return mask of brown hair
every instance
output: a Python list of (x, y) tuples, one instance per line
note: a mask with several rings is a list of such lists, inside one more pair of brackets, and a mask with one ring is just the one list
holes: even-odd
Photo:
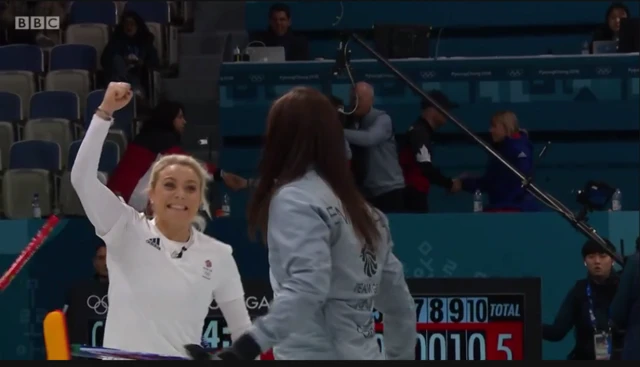
[(267, 120), (267, 130), (262, 158), (259, 167), (260, 181), (249, 205), (248, 218), (250, 236), (255, 239), (255, 231), (260, 231), (265, 242), (266, 238), (270, 202), (275, 192), (281, 187), (302, 177), (311, 167), (327, 183), (342, 203), (345, 214), (352, 224), (356, 233), (364, 242), (364, 246), (373, 250), (381, 236), (372, 210), (358, 191), (347, 163), (343, 129), (333, 106), (329, 99), (317, 90), (306, 87), (296, 87), (274, 102), (269, 112)]

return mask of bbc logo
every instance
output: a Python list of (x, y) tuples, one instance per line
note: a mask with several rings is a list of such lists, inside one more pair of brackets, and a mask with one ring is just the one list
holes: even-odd
[(56, 16), (49, 16), (45, 17), (41, 16), (15, 16), (15, 30), (60, 30), (60, 17)]

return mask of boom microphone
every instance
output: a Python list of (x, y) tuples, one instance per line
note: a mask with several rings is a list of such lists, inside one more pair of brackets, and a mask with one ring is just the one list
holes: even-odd
[(335, 64), (333, 68), (333, 75), (336, 76), (340, 75), (346, 71), (349, 66), (351, 51), (347, 46), (349, 39), (349, 35), (345, 33), (342, 33), (340, 42), (336, 51), (336, 55)]

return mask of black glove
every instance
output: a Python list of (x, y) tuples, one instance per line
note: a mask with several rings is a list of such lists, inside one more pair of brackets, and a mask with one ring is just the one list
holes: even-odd
[(244, 334), (233, 343), (231, 347), (225, 348), (212, 355), (204, 348), (202, 346), (194, 344), (185, 345), (185, 348), (193, 360), (228, 360), (232, 361), (245, 360), (255, 360), (261, 353), (261, 348), (249, 334)]
[(190, 357), (194, 360), (211, 360), (213, 359), (213, 355), (208, 351), (200, 345), (194, 344), (188, 344), (184, 346), (188, 353)]
[(261, 349), (260, 347), (250, 334), (245, 334), (232, 343), (231, 347), (225, 348), (214, 355), (215, 359), (236, 361), (241, 360), (255, 360), (261, 353)]

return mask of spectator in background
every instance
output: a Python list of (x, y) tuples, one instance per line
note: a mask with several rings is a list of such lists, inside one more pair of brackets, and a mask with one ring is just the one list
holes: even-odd
[[(502, 163), (494, 157), (490, 157), (489, 163), (483, 176), (478, 178), (464, 175), (461, 179), (461, 189), (472, 193), (479, 190), (488, 195), (489, 204), (484, 211), (491, 212), (507, 212), (538, 211), (538, 204), (535, 198), (522, 187), (521, 179)], [(534, 169), (533, 148), (526, 131), (520, 129), (516, 115), (510, 111), (502, 111), (495, 114), (491, 119), (490, 132), (494, 148), (511, 164), (515, 167), (526, 177), (532, 177)]]
[(67, 325), (69, 336), (69, 342), (73, 344), (90, 344), (90, 321), (98, 319), (102, 320), (106, 318), (106, 314), (108, 310), (108, 302), (106, 299), (109, 283), (107, 266), (106, 265), (106, 246), (102, 242), (97, 248), (93, 260), (93, 265), (95, 273), (93, 277), (74, 286), (68, 291), (66, 296), (65, 305), (63, 309), (66, 315)]
[[(411, 127), (404, 137), (400, 154), (400, 164), (402, 168), (406, 185), (405, 194), (405, 205), (408, 212), (425, 213), (429, 212), (428, 195), (432, 183), (454, 192), (460, 190), (460, 182), (443, 174), (432, 162), (432, 140), (434, 132), (446, 124), (447, 120), (446, 116), (436, 109), (426, 98), (421, 104), (421, 114)], [(428, 94), (434, 101), (446, 110), (455, 109), (457, 105), (449, 100), (446, 95), (439, 91), (432, 91)]]
[(609, 7), (606, 13), (605, 22), (594, 32), (593, 41), (619, 41), (620, 19), (623, 18), (627, 18), (629, 14), (629, 9), (622, 3), (612, 3)]
[(617, 328), (626, 330), (621, 360), (640, 360), (640, 257), (640, 236), (636, 241), (636, 252), (626, 259), (617, 292), (611, 304), (610, 311), (612, 321)]
[[(575, 336), (575, 346), (567, 358), (571, 360), (596, 360), (596, 347), (594, 343), (594, 336), (604, 333), (610, 335), (606, 339), (612, 340), (611, 350), (619, 349), (622, 341), (622, 335), (613, 329), (609, 317), (609, 308), (618, 288), (619, 278), (613, 270), (613, 260), (596, 241), (589, 240), (582, 246), (582, 255), (587, 272), (587, 277), (577, 281), (567, 294), (552, 324), (543, 324), (543, 339), (549, 341), (561, 341), (573, 327)], [(609, 250), (615, 253), (615, 247), (607, 240)], [(599, 345), (598, 352), (605, 352)]]
[(373, 108), (374, 96), (374, 90), (372, 86), (363, 82), (359, 82), (352, 91), (351, 104), (356, 108), (352, 115), (356, 121), (357, 129), (345, 129), (344, 133), (347, 141), (353, 145), (364, 148), (363, 161), (357, 163), (365, 166), (362, 186), (365, 195), (373, 205), (385, 213), (404, 212), (404, 178), (398, 160), (397, 148), (391, 118), (386, 112)]
[[(151, 112), (150, 118), (144, 123), (140, 132), (128, 146), (118, 165), (108, 180), (107, 186), (115, 193), (123, 198), (130, 206), (141, 212), (146, 211), (148, 204), (148, 197), (147, 190), (152, 165), (161, 155), (174, 154), (187, 154), (181, 147), (181, 139), (185, 124), (185, 109), (181, 104), (171, 101), (161, 101)], [(224, 172), (210, 163), (205, 164), (216, 182), (223, 181), (230, 189), (239, 190), (247, 187), (247, 180), (232, 173)]]
[(304, 61), (309, 59), (308, 42), (304, 36), (294, 33), (291, 29), (291, 12), (289, 6), (279, 3), (271, 6), (269, 13), (269, 26), (267, 31), (258, 34), (252, 37), (252, 41), (256, 41), (264, 43), (268, 47), (284, 47), (286, 61)]
[(154, 36), (149, 30), (142, 18), (137, 13), (130, 11), (125, 11), (122, 16), (101, 56), (101, 63), (109, 81), (120, 81), (130, 83), (138, 96), (146, 95), (144, 89), (147, 82), (149, 70), (159, 66), (159, 56), (154, 44)]

